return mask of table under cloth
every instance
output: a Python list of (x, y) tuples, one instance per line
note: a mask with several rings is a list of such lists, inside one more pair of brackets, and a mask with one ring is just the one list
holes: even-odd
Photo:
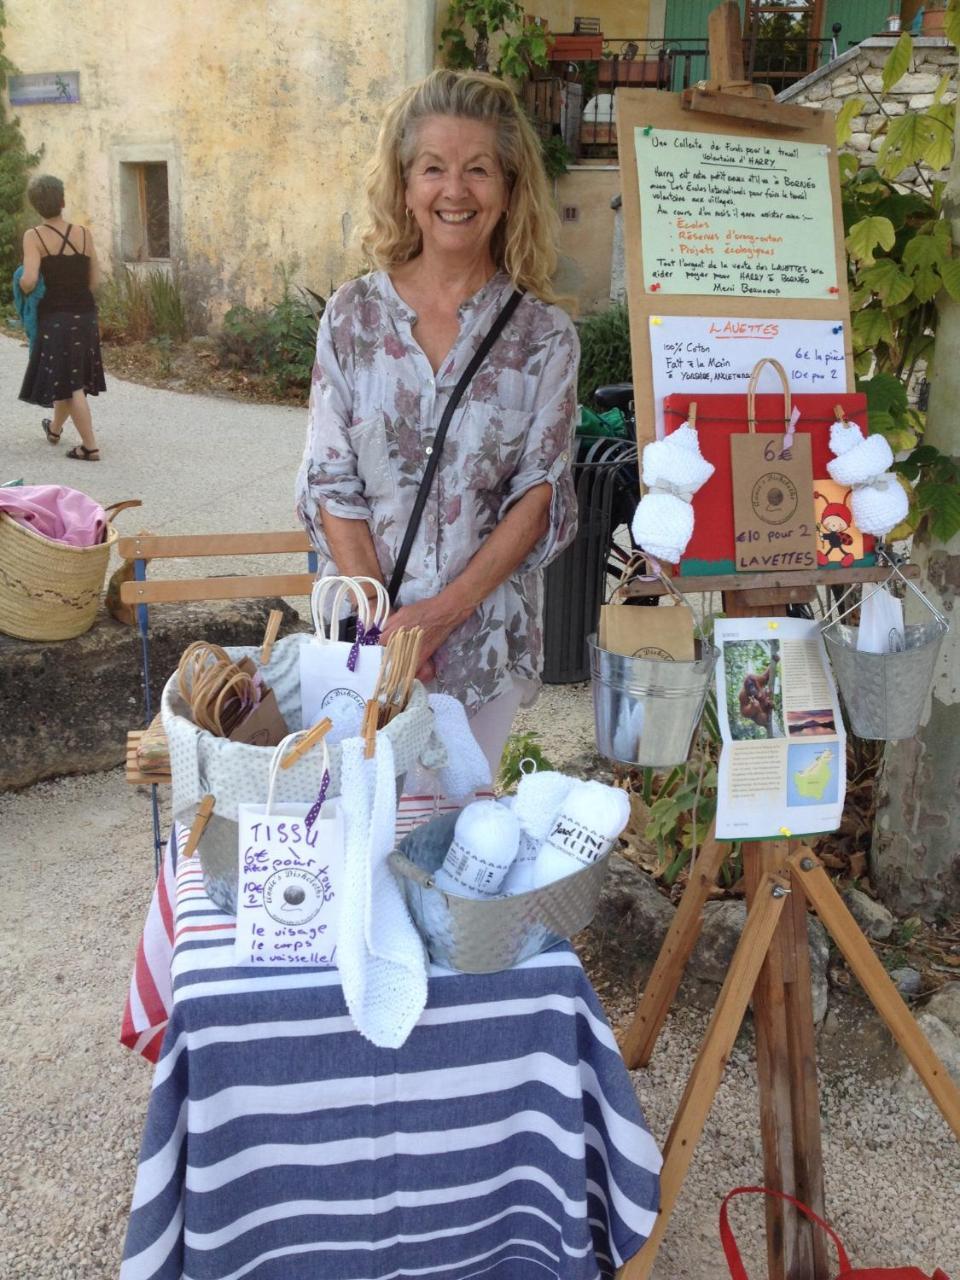
[(427, 1009), (400, 1050), (379, 1049), (357, 1032), (348, 1015), (336, 969), (238, 968), (233, 957), (234, 921), (206, 897), (197, 860), (181, 860), (177, 870), (171, 1009), (153, 1082), (120, 1280), (398, 1280), (420, 1276), (437, 1280), (528, 1280), (535, 1275), (567, 1280), (604, 1279), (644, 1244), (658, 1210), (660, 1156), (595, 993), (572, 949), (563, 944), (501, 974), (467, 975), (431, 968)]

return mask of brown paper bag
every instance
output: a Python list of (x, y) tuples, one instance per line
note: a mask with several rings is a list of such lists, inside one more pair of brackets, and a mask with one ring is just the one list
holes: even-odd
[[(257, 746), (276, 746), (290, 732), (282, 716), (273, 690), (265, 686), (260, 701), (229, 733), (229, 740)], [(252, 676), (256, 674), (257, 668), (250, 658), (245, 658), (236, 664), (243, 671)]]
[[(816, 527), (813, 498), (813, 474), (810, 436), (802, 433), (787, 434), (791, 423), (791, 394), (785, 371), (777, 361), (765, 360), (755, 365), (748, 390), (748, 433), (731, 437), (735, 549), (735, 567), (738, 572), (767, 572), (816, 568)], [(773, 365), (782, 380), (785, 402), (785, 433), (756, 433), (755, 399), (757, 379), (764, 362)]]
[(629, 656), (678, 661), (693, 661), (695, 657), (694, 640), (694, 617), (691, 609), (683, 604), (653, 606), (610, 603), (601, 607), (599, 639), (600, 647), (608, 651)]

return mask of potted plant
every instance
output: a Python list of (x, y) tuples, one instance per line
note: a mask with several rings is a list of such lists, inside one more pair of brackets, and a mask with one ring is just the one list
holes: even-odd
[(921, 34), (925, 36), (936, 36), (943, 37), (945, 33), (946, 0), (927, 0), (922, 13)]

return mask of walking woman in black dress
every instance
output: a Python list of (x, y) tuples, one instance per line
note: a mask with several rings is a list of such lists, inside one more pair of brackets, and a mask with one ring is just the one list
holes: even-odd
[(101, 460), (87, 397), (106, 390), (101, 357), (96, 308), (92, 290), (97, 285), (99, 270), (92, 237), (85, 227), (67, 223), (62, 216), (65, 189), (59, 179), (47, 175), (36, 178), (28, 189), (28, 199), (43, 221), (25, 233), (23, 243), (24, 265), (20, 286), (24, 293), (32, 292), (41, 276), (46, 290), (38, 303), (38, 329), (19, 397), (24, 402), (53, 408), (53, 417), (41, 420), (49, 444), (59, 443), (65, 421), (71, 417), (82, 441), (66, 453), (69, 458), (93, 462)]

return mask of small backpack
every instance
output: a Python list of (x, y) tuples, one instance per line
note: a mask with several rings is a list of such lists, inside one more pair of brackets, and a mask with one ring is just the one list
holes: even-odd
[(735, 1196), (746, 1194), (760, 1194), (773, 1196), (788, 1202), (807, 1217), (818, 1224), (830, 1237), (837, 1249), (840, 1269), (835, 1280), (950, 1280), (943, 1271), (937, 1267), (932, 1277), (913, 1266), (853, 1269), (838, 1237), (831, 1227), (807, 1206), (790, 1195), (762, 1187), (737, 1187), (726, 1195), (721, 1206), (719, 1220), (720, 1238), (732, 1280), (748, 1280), (729, 1222), (728, 1203)]

